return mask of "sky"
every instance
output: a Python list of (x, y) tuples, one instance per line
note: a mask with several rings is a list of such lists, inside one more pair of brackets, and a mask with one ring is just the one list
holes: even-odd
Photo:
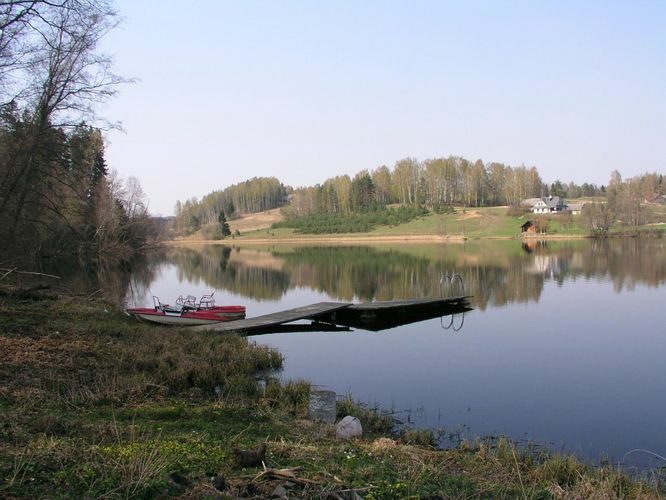
[(613, 169), (627, 178), (648, 171), (666, 172), (666, 3), (662, 1), (472, 0), (467, 1), (311, 0), (222, 1), (116, 0), (123, 23), (106, 37), (100, 49), (114, 58), (115, 72), (136, 82), (121, 87), (117, 96), (99, 111), (105, 118), (122, 124), (123, 131), (109, 131), (106, 152), (107, 163), (124, 177), (135, 176), (141, 181), (153, 214), (172, 215), (176, 201), (198, 197), (253, 177), (274, 176), (292, 187), (316, 185), (331, 177), (392, 165), (404, 157), (423, 159), (453, 155), (514, 165), (536, 166), (543, 179), (606, 184)]

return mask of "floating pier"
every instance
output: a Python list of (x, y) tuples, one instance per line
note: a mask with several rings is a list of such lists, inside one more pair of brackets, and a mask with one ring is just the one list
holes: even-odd
[[(274, 333), (288, 331), (348, 331), (348, 327), (356, 327), (375, 331), (434, 318), (463, 312), (471, 310), (467, 296), (444, 298), (431, 298), (373, 302), (358, 304), (338, 302), (323, 302), (251, 318), (209, 325), (190, 327), (201, 330), (212, 330), (222, 332), (236, 332), (248, 334)], [(286, 325), (294, 321), (310, 319), (313, 323), (309, 325)]]

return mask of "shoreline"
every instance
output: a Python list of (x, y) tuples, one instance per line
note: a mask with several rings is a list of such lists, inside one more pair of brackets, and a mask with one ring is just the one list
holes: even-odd
[[(591, 465), (567, 453), (545, 453), (537, 456), (506, 438), (465, 442), (453, 449), (436, 449), (433, 432), (426, 429), (406, 429), (398, 435), (392, 427), (393, 420), (351, 399), (339, 403), (336, 421), (347, 413), (362, 420), (363, 437), (347, 441), (336, 438), (334, 425), (309, 421), (307, 413), (311, 383), (297, 380), (283, 384), (271, 378), (262, 390), (256, 375), (280, 367), (283, 356), (235, 336), (155, 327), (130, 320), (103, 300), (79, 301), (70, 297), (35, 294), (29, 302), (11, 294), (0, 298), (4, 311), (30, 320), (24, 322), (21, 334), (14, 332), (8, 319), (0, 328), (1, 360), (5, 369), (0, 371), (0, 426), (7, 437), (0, 462), (0, 493), (12, 497), (84, 496), (192, 496), (269, 497), (280, 487), (301, 498), (325, 496), (332, 492), (371, 493), (373, 498), (422, 497), (468, 498), (477, 496), (539, 498), (555, 497), (656, 498), (662, 493), (658, 486), (609, 467)], [(266, 442), (265, 463), (240, 467), (234, 457), (234, 448), (252, 449)], [(115, 379), (118, 384), (99, 384), (98, 376), (81, 377), (81, 367)], [(57, 333), (38, 316), (45, 311), (59, 317)], [(181, 348), (185, 341), (196, 354), (196, 365)], [(46, 386), (56, 380), (61, 390), (53, 392)], [(145, 471), (139, 478), (126, 475), (135, 470)], [(57, 440), (58, 446), (45, 445), (44, 439)]]
[[(260, 245), (282, 243), (290, 244), (307, 243), (320, 243), (333, 244), (342, 243), (346, 244), (353, 243), (363, 244), (380, 243), (393, 243), (397, 242), (414, 243), (429, 243), (433, 242), (446, 243), (463, 243), (470, 238), (462, 236), (413, 235), (379, 236), (371, 236), (369, 235), (357, 236), (341, 235), (343, 236), (313, 236), (258, 238), (236, 238), (216, 240), (211, 240), (191, 238), (186, 238), (169, 240), (164, 243), (171, 246), (186, 245), (218, 245), (239, 244), (262, 244)], [(498, 237), (497, 239), (501, 239), (510, 240), (515, 238), (505, 237)]]
[[(570, 235), (554, 234), (545, 234), (543, 235), (491, 236), (483, 237), (449, 236), (425, 235), (373, 236), (370, 235), (356, 236), (316, 236), (257, 238), (230, 238), (215, 240), (192, 238), (181, 238), (168, 240), (163, 243), (168, 246), (226, 245), (247, 245), (288, 244), (357, 244), (364, 245), (378, 243), (405, 243), (409, 244), (436, 243), (449, 244), (447, 243), (463, 244), (470, 241), (525, 241), (572, 240), (593, 239), (591, 235), (575, 234)], [(606, 238), (621, 238), (636, 237), (637, 235), (619, 234), (621, 235), (610, 235)]]

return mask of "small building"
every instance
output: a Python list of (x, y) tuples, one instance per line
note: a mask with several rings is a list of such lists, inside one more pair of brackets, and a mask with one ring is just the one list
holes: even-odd
[(666, 195), (664, 194), (659, 194), (645, 199), (646, 203), (653, 204), (666, 204)]
[(562, 197), (556, 196), (550, 196), (543, 198), (539, 199), (532, 207), (533, 213), (537, 214), (544, 214), (561, 213), (565, 211), (567, 207)]
[(575, 204), (569, 204), (568, 207), (568, 211), (573, 215), (580, 215), (582, 212), (582, 208), (583, 210), (584, 203), (579, 203)]
[(536, 226), (533, 222), (528, 220), (522, 225), (521, 226), (521, 233), (536, 233)]

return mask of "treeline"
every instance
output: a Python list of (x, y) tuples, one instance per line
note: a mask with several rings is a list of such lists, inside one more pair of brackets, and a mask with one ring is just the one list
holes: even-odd
[[(283, 186), (276, 178), (256, 178), (207, 195), (200, 201), (193, 199), (176, 205), (177, 229), (183, 232), (191, 232), (202, 227), (212, 227), (224, 217), (230, 218), (239, 213), (250, 213), (281, 206), (286, 220), (272, 227), (291, 227), (302, 233), (341, 233), (370, 231), (378, 224), (392, 225), (405, 222), (430, 211), (437, 213), (452, 212), (454, 206), (471, 207), (507, 205), (522, 214), (521, 201), (552, 195), (570, 199), (585, 197), (607, 199), (608, 203), (599, 203), (587, 209), (593, 232), (604, 234), (617, 219), (626, 224), (639, 225), (650, 221), (644, 204), (664, 192), (663, 176), (655, 173), (645, 174), (623, 182), (619, 172), (613, 172), (608, 187), (589, 183), (579, 184), (557, 180), (549, 185), (543, 182), (536, 167), (514, 167), (495, 162), (486, 164), (480, 160), (473, 162), (460, 157), (450, 157), (419, 161), (410, 157), (400, 160), (391, 168), (381, 166), (371, 171), (363, 170), (352, 177), (345, 175), (329, 178), (322, 184), (294, 189)], [(394, 204), (403, 208), (396, 211)]]
[[(48, 127), (40, 136), (39, 141), (33, 143), (31, 122), (20, 118), (15, 106), (4, 106), (0, 119), (0, 238), (9, 245), (3, 247), (3, 256), (8, 258), (17, 256), (35, 258), (77, 254), (87, 258), (108, 254), (127, 254), (156, 236), (148, 214), (143, 189), (136, 178), (120, 179), (115, 171), (109, 172), (104, 156), (103, 137), (98, 129), (82, 124), (67, 132), (61, 127)], [(30, 176), (23, 173), (29, 164)]]
[(412, 206), (424, 206), (437, 212), (455, 204), (477, 207), (519, 203), (524, 198), (540, 196), (547, 189), (535, 167), (513, 167), (494, 162), (485, 164), (480, 160), (473, 162), (460, 157), (447, 157), (419, 161), (413, 158), (406, 158), (397, 162), (392, 169), (382, 165), (372, 171), (362, 170), (353, 179), (346, 175), (328, 179), (321, 185), (293, 190), (289, 206), (286, 210), (287, 216), (299, 216), (317, 213), (349, 213), (369, 210), (395, 203)]
[(585, 205), (583, 209), (583, 218), (591, 234), (596, 237), (605, 237), (615, 224), (628, 227), (633, 231), (639, 226), (653, 222), (663, 222), (663, 214), (650, 205), (655, 204), (664, 204), (666, 200), (665, 196), (666, 190), (663, 174), (649, 173), (633, 177), (623, 181), (621, 174), (616, 170), (612, 172), (610, 181), (606, 190), (606, 199)]
[(623, 180), (621, 174), (617, 171), (613, 171), (607, 189), (607, 204), (614, 218), (625, 225), (638, 226), (652, 221), (648, 219), (650, 214), (645, 204), (654, 200), (659, 196), (665, 194), (666, 188), (662, 174), (648, 173)]
[(214, 191), (205, 196), (199, 201), (195, 198), (189, 199), (182, 203), (178, 200), (175, 207), (176, 219), (176, 229), (181, 232), (193, 232), (204, 226), (219, 223), (221, 213), (228, 219), (233, 218), (239, 214), (259, 212), (282, 206), (287, 202), (287, 189), (276, 177), (256, 177), (244, 182), (232, 185), (221, 191)]
[(606, 196), (606, 189), (605, 185), (599, 186), (595, 184), (585, 183), (578, 185), (572, 181), (568, 183), (564, 183), (559, 180), (557, 180), (550, 185), (549, 189), (546, 190), (545, 195), (549, 195), (562, 197), (566, 199), (575, 199), (583, 197), (591, 197)]
[(117, 256), (123, 251), (142, 245), (150, 235), (148, 220), (142, 188), (134, 178), (124, 182), (109, 172), (104, 157), (104, 142), (100, 130), (86, 123), (95, 123), (95, 106), (114, 95), (116, 85), (124, 81), (112, 73), (110, 58), (97, 53), (97, 45), (103, 36), (116, 25), (116, 15), (106, 0), (32, 0), (4, 2), (0, 14), (0, 242), (0, 253), (5, 262), (26, 259), (34, 263), (37, 257), (78, 254), (86, 257), (112, 253)]

